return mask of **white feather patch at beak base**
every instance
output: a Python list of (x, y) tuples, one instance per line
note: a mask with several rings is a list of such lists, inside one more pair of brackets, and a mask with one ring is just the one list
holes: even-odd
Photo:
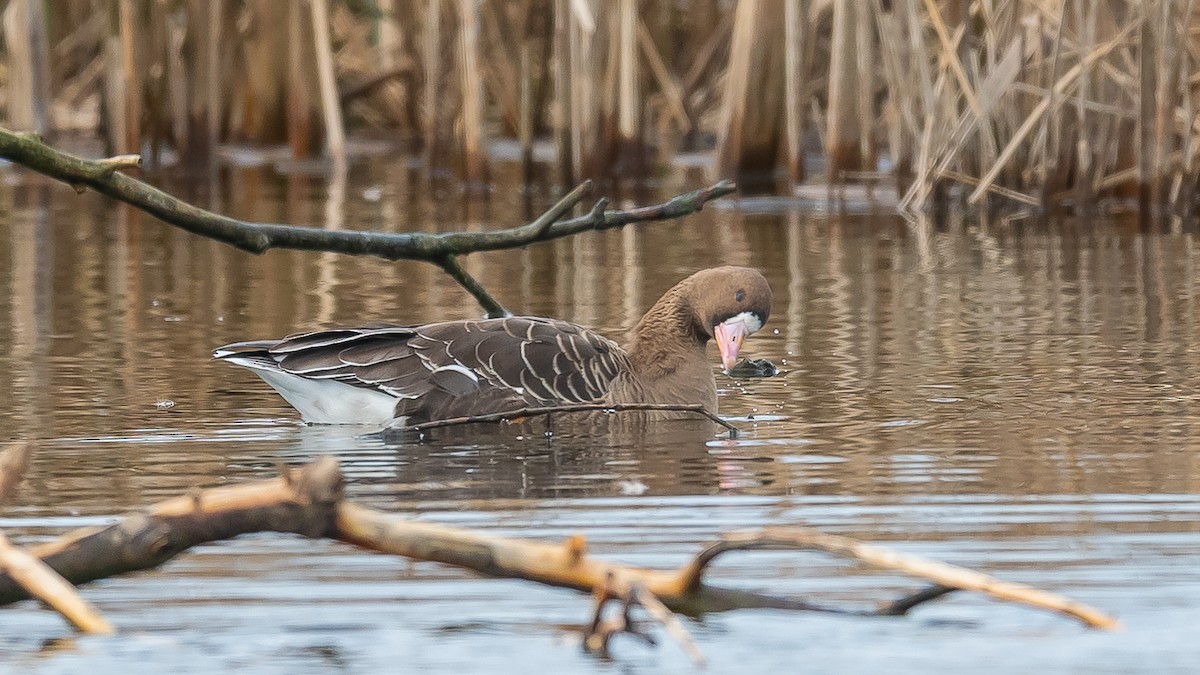
[(732, 369), (737, 362), (738, 354), (746, 336), (753, 332), (751, 322), (755, 323), (754, 329), (761, 325), (760, 321), (748, 312), (744, 312), (716, 325), (714, 329), (714, 336), (720, 352), (723, 367), (727, 370)]

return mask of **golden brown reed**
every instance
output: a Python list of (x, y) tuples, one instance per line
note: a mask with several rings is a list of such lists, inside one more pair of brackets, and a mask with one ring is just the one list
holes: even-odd
[(270, 0), (93, 0), (71, 3), (12, 0), (3, 12), (7, 56), (0, 72), (6, 124), (24, 131), (89, 131), (107, 138), (112, 154), (171, 148), (187, 162), (207, 162), (218, 142), (286, 144), (301, 158), (324, 148), (334, 159), (345, 155), (344, 126), (363, 134), (379, 129), (422, 148), (430, 172), (453, 167), (471, 181), (486, 181), (489, 143), (504, 138), (518, 140), (525, 174), (530, 177), (537, 138), (554, 145), (559, 179), (637, 175), (686, 151), (712, 152), (712, 173), (737, 178), (806, 179), (805, 160), (823, 160), (823, 180), (834, 183), (891, 176), (907, 212), (918, 213), (946, 194), (968, 205), (1010, 203), (1029, 208), (1086, 207), (1105, 197), (1137, 201), (1146, 217), (1190, 218), (1196, 194), (1197, 32), (1200, 19), (1194, 0), (864, 0), (699, 0), (687, 4), (653, 0), (519, 0), (323, 0), (281, 3)]

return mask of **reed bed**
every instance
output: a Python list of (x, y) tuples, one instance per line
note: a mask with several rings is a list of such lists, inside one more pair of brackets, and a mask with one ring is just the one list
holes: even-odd
[(203, 165), (221, 143), (287, 144), (297, 158), (322, 153), (344, 165), (348, 133), (400, 139), (422, 155), (431, 176), (452, 169), (471, 182), (486, 183), (496, 141), (516, 142), (526, 176), (532, 177), (535, 157), (551, 157), (557, 178), (566, 184), (587, 177), (638, 177), (684, 153), (709, 153), (711, 174), (786, 190), (799, 182), (893, 182), (901, 209), (916, 214), (945, 199), (969, 206), (1012, 204), (1032, 210), (1086, 208), (1103, 200), (1137, 206), (1146, 217), (1192, 218), (1197, 198), (1197, 108), (1200, 103), (1200, 15), (1195, 0), (698, 0), (685, 3), (649, 0), (293, 0), (9, 0), (3, 15), (5, 62), (0, 70), (6, 126), (43, 133), (90, 133), (103, 137), (114, 154), (134, 152)]

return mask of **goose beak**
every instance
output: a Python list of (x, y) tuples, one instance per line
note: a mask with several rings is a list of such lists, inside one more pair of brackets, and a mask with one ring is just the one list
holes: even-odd
[(719, 349), (723, 366), (727, 371), (733, 368), (736, 363), (740, 349), (745, 338), (750, 333), (746, 324), (740, 317), (735, 317), (715, 326), (714, 331), (714, 336)]

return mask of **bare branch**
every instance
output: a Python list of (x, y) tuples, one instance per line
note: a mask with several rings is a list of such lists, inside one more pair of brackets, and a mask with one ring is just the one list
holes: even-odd
[(933, 584), (921, 590), (880, 606), (874, 614), (882, 616), (902, 616), (918, 605), (931, 601), (958, 590), (957, 588), (938, 584)]
[[(776, 550), (801, 549), (816, 550), (858, 560), (876, 567), (900, 571), (915, 577), (924, 578), (948, 589), (974, 590), (1000, 600), (1010, 601), (1061, 613), (1076, 619), (1090, 627), (1111, 630), (1121, 627), (1116, 619), (1096, 609), (1062, 596), (1023, 584), (1003, 581), (976, 571), (907, 554), (841, 536), (827, 534), (805, 528), (771, 528), (759, 531), (730, 534), (698, 554), (692, 564), (682, 572), (688, 588), (699, 588), (705, 568), (718, 556), (726, 552), (744, 550)], [(893, 603), (897, 609), (906, 609), (949, 592), (929, 589), (924, 592)], [(903, 613), (884, 610), (884, 614)]]
[(663, 625), (667, 631), (682, 647), (697, 666), (704, 667), (706, 660), (690, 633), (675, 614), (652, 593), (647, 590), (641, 583), (635, 581), (630, 586), (630, 599), (643, 607), (651, 617)]
[[(604, 656), (609, 655), (609, 644), (614, 636), (622, 634), (633, 636), (652, 646), (657, 644), (655, 638), (641, 627), (632, 615), (634, 607), (641, 606), (654, 622), (659, 623), (676, 640), (698, 668), (704, 668), (707, 660), (688, 630), (674, 613), (637, 581), (622, 585), (611, 571), (594, 590), (593, 618), (584, 632), (582, 644), (586, 651)], [(604, 618), (604, 609), (614, 597), (621, 601), (621, 611), (612, 618)]]
[(593, 186), (592, 181), (586, 180), (562, 198), (549, 209), (531, 223), (530, 227), (534, 230), (535, 236), (539, 238), (545, 235), (550, 226), (559, 220), (580, 202), (586, 194), (590, 192)]
[(608, 202), (602, 198), (587, 215), (561, 220), (593, 187), (587, 180), (528, 225), (489, 232), (376, 232), (344, 231), (245, 221), (204, 210), (117, 170), (140, 165), (138, 155), (122, 155), (103, 160), (87, 160), (49, 147), (37, 136), (0, 129), (0, 156), (63, 182), (78, 192), (91, 189), (145, 211), (163, 222), (254, 254), (276, 249), (335, 252), (353, 256), (375, 256), (393, 261), (408, 259), (436, 264), (468, 290), (491, 317), (510, 316), (508, 311), (454, 259), (467, 253), (513, 249), (596, 229), (609, 229), (634, 223), (670, 220), (697, 212), (708, 202), (737, 190), (729, 180), (675, 197), (664, 203), (638, 209), (606, 211)]
[(4, 535), (0, 532), (0, 570), (14, 580), (33, 597), (37, 598), (55, 610), (82, 632), (90, 634), (113, 634), (115, 630), (96, 608), (80, 596), (75, 588), (39, 559), (22, 549), (13, 546)]
[(471, 294), (485, 311), (487, 318), (501, 318), (511, 316), (510, 312), (503, 307), (482, 285), (463, 268), (454, 255), (447, 255), (438, 262), (443, 270), (453, 278), (462, 287)]
[(129, 154), (125, 155), (120, 155), (104, 159), (96, 160), (96, 163), (113, 171), (118, 170), (136, 168), (140, 168), (142, 164), (141, 156), (136, 154)]
[[(290, 532), (317, 537), (329, 533), (333, 523), (335, 504), (341, 500), (343, 481), (336, 459), (325, 457), (287, 474), (289, 479), (282, 478), (235, 486), (214, 488), (160, 502), (144, 513), (131, 514), (109, 527), (78, 529), (50, 542), (32, 547), (28, 550), (71, 583), (77, 584), (159, 566), (192, 546), (258, 531)], [(7, 574), (0, 574), (0, 606), (30, 597), (28, 591)]]
[[(612, 599), (626, 601), (625, 615), (613, 624), (619, 631), (632, 624), (628, 616), (630, 602), (640, 604), (694, 655), (687, 635), (666, 610), (698, 612), (753, 608), (826, 611), (847, 615), (892, 615), (956, 588), (983, 592), (993, 597), (1059, 611), (1101, 628), (1113, 629), (1118, 622), (1097, 610), (1031, 587), (997, 580), (980, 573), (906, 555), (847, 538), (801, 529), (775, 529), (732, 535), (700, 552), (692, 563), (676, 571), (635, 567), (590, 556), (581, 536), (558, 543), (509, 538), (409, 519), (343, 501), (343, 479), (336, 460), (327, 456), (301, 468), (284, 471), (280, 478), (206, 490), (167, 500), (104, 528), (84, 528), (29, 551), (71, 582), (76, 584), (160, 565), (191, 546), (252, 532), (277, 531), (333, 539), (375, 551), (454, 566), (488, 576), (520, 579), (594, 594), (597, 603)], [(872, 564), (935, 580), (940, 586), (914, 594), (874, 613), (818, 607), (796, 599), (711, 586), (701, 581), (708, 564), (722, 552), (754, 549), (812, 549), (859, 559)], [(0, 606), (30, 597), (30, 592), (11, 574), (0, 574)], [(591, 632), (611, 634), (613, 629), (601, 616), (592, 622)]]
[[(725, 181), (672, 198), (663, 204), (626, 210), (605, 211), (603, 199), (588, 215), (559, 221), (583, 196), (590, 186), (586, 182), (564, 197), (542, 217), (526, 225), (496, 231), (435, 233), (417, 232), (392, 233), (369, 231), (328, 230), (282, 224), (256, 223), (227, 217), (194, 206), (150, 185), (114, 170), (125, 167), (128, 157), (93, 162), (44, 145), (36, 136), (16, 133), (0, 128), (0, 156), (80, 189), (87, 188), (140, 209), (169, 224), (252, 253), (260, 253), (276, 248), (377, 256), (390, 260), (422, 260), (447, 268), (447, 257), (477, 252), (516, 248), (592, 230), (606, 230), (630, 224), (674, 219), (697, 212), (705, 203), (736, 191), (733, 182)], [(483, 302), (477, 282), (474, 296)], [(500, 306), (493, 299), (489, 314)]]

